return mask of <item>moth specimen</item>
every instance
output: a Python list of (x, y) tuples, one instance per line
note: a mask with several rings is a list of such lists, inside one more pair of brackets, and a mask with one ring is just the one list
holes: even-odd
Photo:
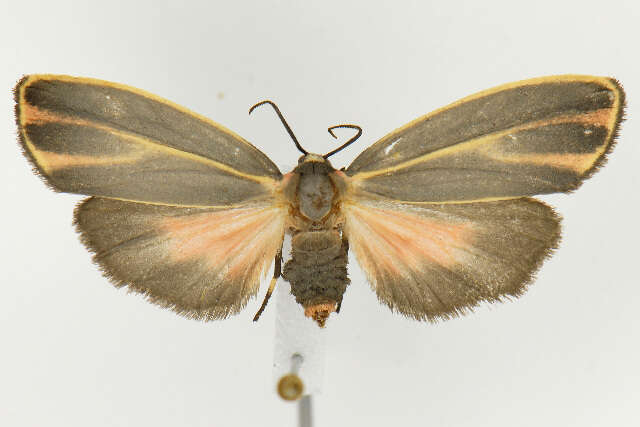
[[(275, 259), (274, 274), (260, 314), (279, 276), (288, 281), (305, 314), (323, 326), (330, 313), (339, 311), (347, 284), (347, 253), (351, 248), (381, 302), (393, 310), (418, 320), (447, 318), (464, 313), (482, 301), (496, 301), (521, 295), (544, 259), (557, 244), (560, 236), (559, 218), (549, 206), (529, 196), (572, 191), (601, 166), (614, 141), (623, 115), (624, 92), (615, 79), (575, 75), (545, 77), (508, 84), (470, 96), (413, 121), (365, 149), (346, 169), (335, 169), (327, 159), (339, 149), (324, 155), (308, 153), (300, 145), (274, 103), (263, 101), (273, 106), (302, 154), (295, 169), (283, 175), (268, 157), (244, 139), (216, 123), (144, 91), (106, 81), (53, 75), (25, 76), (15, 88), (17, 125), (24, 152), (40, 175), (54, 190), (91, 196), (77, 206), (74, 221), (83, 243), (93, 252), (95, 261), (116, 286), (125, 286), (146, 296), (150, 301), (193, 319), (222, 319), (241, 310), (258, 291), (260, 281)], [(284, 233), (292, 237), (291, 259), (281, 268)], [(359, 131), (342, 148), (360, 136), (359, 126), (339, 125)]]

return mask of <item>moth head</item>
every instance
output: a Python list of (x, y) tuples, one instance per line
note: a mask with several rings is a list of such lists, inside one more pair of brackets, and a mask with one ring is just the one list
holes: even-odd
[(307, 174), (313, 173), (322, 174), (327, 174), (336, 169), (334, 169), (329, 161), (321, 155), (312, 153), (308, 153), (301, 156), (298, 160), (298, 165), (295, 169), (296, 173)]

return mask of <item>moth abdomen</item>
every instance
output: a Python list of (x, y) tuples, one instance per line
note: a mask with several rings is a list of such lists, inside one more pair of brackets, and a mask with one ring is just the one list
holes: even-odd
[(342, 239), (339, 230), (323, 230), (299, 232), (292, 237), (292, 244), (291, 259), (285, 264), (282, 275), (291, 285), (291, 292), (295, 297), (297, 302), (304, 307), (306, 316), (312, 318), (322, 327), (331, 312), (335, 312), (340, 305), (345, 291), (350, 282), (347, 276), (347, 261), (348, 245), (347, 241)]

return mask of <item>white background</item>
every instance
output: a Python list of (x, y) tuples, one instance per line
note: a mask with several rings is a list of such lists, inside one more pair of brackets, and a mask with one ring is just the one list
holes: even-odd
[(324, 154), (337, 144), (325, 131), (328, 126), (349, 121), (361, 125), (365, 133), (355, 145), (333, 158), (334, 167), (345, 166), (369, 144), (412, 119), (459, 98), (499, 84), (536, 76), (570, 73), (616, 76), (628, 94), (627, 120), (607, 165), (574, 194), (542, 197), (565, 217), (563, 240), (554, 257), (546, 262), (528, 293), (515, 302), (483, 307), (467, 317), (434, 325), (407, 320), (379, 304), (352, 257), (350, 267), (351, 282), (340, 314), (328, 323), (324, 393), (315, 400), (316, 425), (416, 426), (640, 426), (640, 377), (638, 249), (638, 168), (640, 164), (640, 59), (640, 3), (636, 1), (507, 1), (430, 2), (268, 1), (204, 2), (130, 1), (82, 2), (33, 0), (4, 2), (0, 14), (0, 135), (0, 202), (2, 206), (0, 317), (0, 426), (295, 426), (295, 406), (280, 401), (271, 387), (275, 306), (269, 306), (258, 325), (250, 322), (260, 300), (232, 319), (207, 324), (186, 320), (115, 288), (101, 276), (71, 227), (72, 210), (80, 196), (54, 194), (32, 173), (15, 140), (11, 89), (23, 73), (60, 73), (106, 79), (145, 89), (214, 119), (252, 141), (285, 171), (295, 165), (298, 154), (274, 114), (266, 109), (248, 117), (248, 106), (267, 97), (277, 101), (305, 148)]

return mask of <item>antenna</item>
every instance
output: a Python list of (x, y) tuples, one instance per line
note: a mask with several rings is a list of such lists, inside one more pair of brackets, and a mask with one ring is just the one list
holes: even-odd
[(265, 104), (268, 104), (272, 106), (282, 123), (295, 144), (295, 145), (299, 151), (306, 155), (309, 153), (301, 146), (293, 132), (283, 116), (280, 110), (275, 103), (269, 100), (264, 100), (252, 106), (249, 110), (250, 115), (256, 108)]
[(348, 124), (343, 124), (334, 126), (328, 128), (328, 132), (337, 140), (337, 136), (333, 133), (333, 129), (340, 128), (348, 128), (357, 130), (356, 136), (354, 136), (345, 143), (336, 149), (322, 156), (326, 159), (342, 150), (357, 140), (362, 134), (362, 128), (356, 125)]

